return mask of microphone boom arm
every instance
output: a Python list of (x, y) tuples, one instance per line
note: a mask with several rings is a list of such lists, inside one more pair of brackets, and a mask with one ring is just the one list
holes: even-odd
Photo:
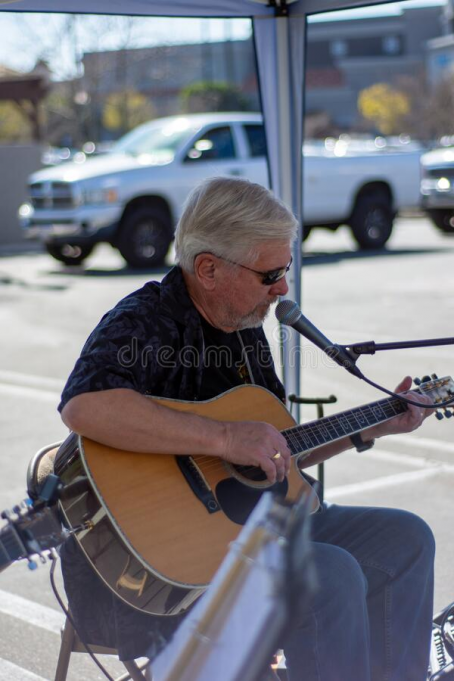
[(354, 363), (361, 354), (374, 354), (378, 351), (408, 349), (423, 347), (441, 346), (448, 345), (454, 345), (454, 337), (449, 337), (445, 338), (429, 339), (383, 343), (375, 343), (375, 341), (369, 341), (345, 345), (339, 345), (344, 351), (349, 353)]

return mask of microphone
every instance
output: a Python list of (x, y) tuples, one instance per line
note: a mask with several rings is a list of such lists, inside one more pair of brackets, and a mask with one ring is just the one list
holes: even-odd
[(290, 326), (318, 347), (338, 364), (354, 375), (359, 378), (363, 378), (363, 375), (345, 349), (332, 342), (303, 315), (296, 302), (287, 299), (281, 301), (277, 306), (275, 312), (276, 317), (281, 324)]

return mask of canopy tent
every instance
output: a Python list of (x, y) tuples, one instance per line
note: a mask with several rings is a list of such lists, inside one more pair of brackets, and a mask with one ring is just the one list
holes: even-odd
[[(303, 133), (303, 104), (305, 30), (307, 14), (378, 4), (370, 0), (167, 0), (60, 0), (0, 0), (0, 11), (92, 13), (118, 15), (148, 15), (172, 17), (197, 17), (248, 18), (252, 20), (257, 59), (260, 88), (268, 147), (270, 176), (272, 189), (293, 211), (301, 223), (302, 207), (302, 172), (301, 153)], [(300, 393), (300, 366), (298, 361), (292, 365), (291, 359), (299, 356), (294, 350), (299, 346), (299, 338), (293, 331), (283, 342), (284, 381), (288, 393)], [(289, 296), (300, 305), (301, 277), (301, 234), (295, 245), (293, 255), (294, 265), (289, 281)]]

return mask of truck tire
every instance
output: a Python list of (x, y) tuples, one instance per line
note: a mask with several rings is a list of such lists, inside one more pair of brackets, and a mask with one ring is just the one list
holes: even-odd
[(426, 211), (428, 215), (436, 227), (442, 232), (446, 234), (454, 234), (454, 211), (450, 209), (432, 209)]
[(62, 244), (58, 244), (46, 243), (45, 246), (46, 251), (55, 259), (69, 266), (79, 266), (92, 252), (95, 245), (84, 245)]
[(119, 236), (116, 245), (123, 257), (130, 266), (136, 268), (148, 268), (162, 265), (173, 237), (169, 219), (165, 212), (158, 207), (138, 207), (127, 214), (123, 219)]
[(375, 249), (382, 248), (389, 239), (392, 233), (394, 216), (389, 198), (383, 193), (378, 193), (366, 194), (358, 198), (349, 223), (352, 231), (353, 236), (361, 249)]

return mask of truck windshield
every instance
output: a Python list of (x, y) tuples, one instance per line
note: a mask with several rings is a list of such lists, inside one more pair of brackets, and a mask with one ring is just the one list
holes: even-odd
[(186, 118), (178, 118), (163, 124), (151, 123), (141, 126), (130, 132), (120, 139), (114, 146), (112, 150), (115, 153), (126, 153), (134, 156), (145, 155), (173, 156), (180, 145), (190, 137), (197, 129), (197, 127), (190, 126)]

